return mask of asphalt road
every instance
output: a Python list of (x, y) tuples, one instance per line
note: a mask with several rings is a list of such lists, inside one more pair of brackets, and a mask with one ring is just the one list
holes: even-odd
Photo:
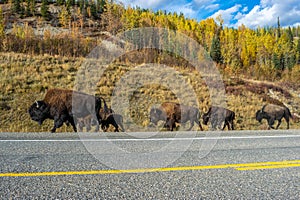
[(251, 131), (215, 132), (131, 133), (58, 133), (54, 134), (46, 133), (0, 133), (0, 199), (201, 199), (300, 199), (300, 130), (293, 130), (289, 131), (267, 131), (255, 132)]

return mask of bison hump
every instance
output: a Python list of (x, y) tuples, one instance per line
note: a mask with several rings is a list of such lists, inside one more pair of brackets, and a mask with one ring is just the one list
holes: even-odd
[(277, 113), (284, 110), (284, 108), (278, 105), (273, 104), (270, 104), (266, 105), (263, 109), (264, 112), (269, 113)]

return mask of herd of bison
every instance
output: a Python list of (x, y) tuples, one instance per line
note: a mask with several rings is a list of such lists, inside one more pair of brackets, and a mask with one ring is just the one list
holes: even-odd
[[(99, 126), (100, 124), (103, 131), (107, 131), (110, 125), (114, 127), (116, 132), (120, 131), (125, 131), (123, 124), (123, 117), (119, 114), (115, 113), (112, 109), (107, 106), (105, 100), (100, 97), (87, 94), (80, 92), (70, 90), (58, 89), (49, 89), (46, 94), (43, 100), (35, 101), (30, 107), (28, 111), (32, 120), (37, 121), (41, 126), (45, 119), (50, 119), (54, 120), (54, 125), (50, 132), (55, 132), (57, 128), (60, 128), (65, 122), (67, 125), (71, 124), (75, 132), (80, 131), (82, 131), (85, 126), (87, 131), (91, 130), (91, 126), (96, 126), (96, 131), (99, 131)], [(172, 131), (176, 128), (176, 124), (190, 122), (190, 126), (188, 130), (192, 129), (195, 123), (199, 126), (200, 130), (203, 130), (202, 126), (200, 122), (201, 114), (198, 108), (171, 102), (164, 102), (157, 108), (151, 108), (149, 117), (151, 123), (157, 125), (158, 121), (164, 121), (164, 127), (168, 130)], [(212, 130), (220, 129), (224, 130), (227, 125), (228, 130), (234, 130), (235, 113), (228, 109), (221, 107), (213, 106), (209, 108), (208, 112), (202, 115), (203, 124), (208, 125), (208, 121)], [(275, 120), (279, 121), (276, 127), (277, 130), (280, 125), (283, 117), (287, 123), (287, 129), (289, 129), (289, 120), (292, 116), (288, 108), (272, 104), (266, 104), (261, 109), (256, 112), (256, 119), (260, 122), (264, 119), (266, 119), (270, 128), (274, 129)]]

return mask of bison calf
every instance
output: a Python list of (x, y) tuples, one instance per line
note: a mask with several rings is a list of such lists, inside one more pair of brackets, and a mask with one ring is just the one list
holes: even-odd
[[(114, 113), (114, 111), (110, 108), (101, 108), (99, 111), (99, 115), (101, 119), (100, 123), (103, 131), (106, 132), (109, 127), (109, 125), (111, 125), (115, 128), (114, 132), (119, 132), (119, 126), (122, 132), (126, 131), (123, 125), (123, 119), (122, 115)], [(91, 116), (90, 115), (84, 118), (78, 119), (78, 123), (79, 127), (78, 126), (79, 131), (82, 131), (84, 126), (85, 128), (86, 126), (87, 131), (91, 130), (91, 126), (96, 124), (95, 123), (95, 122)]]
[(206, 126), (210, 120), (211, 122), (211, 126), (214, 130), (218, 126), (220, 129), (223, 122), (224, 124), (222, 130), (224, 130), (227, 125), (229, 131), (230, 130), (234, 130), (234, 125), (235, 113), (232, 111), (228, 109), (221, 107), (214, 106), (210, 107), (207, 113), (203, 114), (203, 122)]
[(262, 119), (266, 119), (268, 122), (269, 128), (270, 128), (274, 129), (273, 125), (274, 125), (276, 119), (278, 122), (276, 129), (278, 129), (281, 123), (282, 118), (286, 118), (285, 119), (287, 123), (287, 129), (289, 129), (289, 118), (292, 117), (290, 110), (286, 107), (285, 106), (283, 107), (278, 105), (270, 104), (266, 104), (268, 105), (264, 105), (260, 111), (259, 109), (256, 113), (256, 120), (260, 122), (261, 124)]
[(118, 132), (119, 132), (119, 127), (120, 127), (122, 132), (126, 131), (125, 130), (124, 126), (123, 125), (123, 119), (122, 115), (114, 113), (112, 113), (108, 115), (107, 118), (102, 120), (101, 122), (101, 126), (102, 130), (106, 132), (109, 127), (109, 125), (110, 125), (114, 126), (115, 130), (113, 131)]

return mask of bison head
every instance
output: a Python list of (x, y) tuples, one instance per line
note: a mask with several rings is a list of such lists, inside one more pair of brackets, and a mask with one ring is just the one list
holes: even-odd
[(43, 101), (35, 101), (30, 107), (28, 111), (30, 116), (32, 120), (37, 121), (39, 124), (40, 125), (42, 124), (44, 120), (48, 118), (48, 114), (49, 108), (47, 104)]
[(260, 122), (260, 124), (263, 118), (263, 111), (262, 110), (258, 110), (256, 113), (256, 120)]
[(153, 124), (157, 125), (157, 123), (159, 120), (163, 120), (161, 119), (163, 112), (163, 111), (157, 108), (152, 108), (150, 111), (150, 122), (155, 123)]

